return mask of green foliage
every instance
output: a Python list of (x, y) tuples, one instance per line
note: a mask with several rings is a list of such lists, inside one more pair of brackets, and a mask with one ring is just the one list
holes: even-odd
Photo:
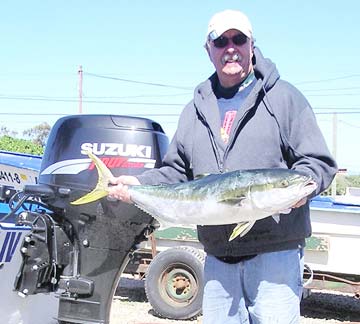
[(346, 176), (339, 174), (336, 177), (336, 184), (337, 190), (336, 188), (337, 195), (344, 195), (346, 192), (346, 186), (347, 188), (350, 184), (349, 181), (348, 181)]
[[(347, 176), (343, 174), (337, 174), (336, 179), (336, 195), (344, 195), (346, 192), (346, 188), (349, 187), (360, 187), (360, 175), (351, 175)], [(322, 193), (322, 195), (331, 195), (331, 185), (327, 190)]]
[(350, 185), (348, 186), (353, 187), (360, 187), (360, 175), (355, 175), (351, 176), (347, 176), (346, 178)]
[(38, 155), (42, 155), (44, 151), (45, 142), (49, 134), (51, 128), (50, 125), (45, 122), (41, 124), (29, 129), (24, 131), (23, 134), (28, 139), (22, 139), (16, 138), (17, 133), (10, 130), (5, 126), (0, 127), (0, 150)]
[(42, 155), (44, 151), (44, 147), (35, 143), (34, 143), (30, 140), (21, 139), (17, 139), (7, 135), (4, 135), (0, 137), (0, 150), (12, 151), (13, 152), (26, 153), (36, 155)]

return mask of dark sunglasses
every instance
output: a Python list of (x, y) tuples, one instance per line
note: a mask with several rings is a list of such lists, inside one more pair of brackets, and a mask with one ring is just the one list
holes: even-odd
[(221, 36), (212, 41), (214, 42), (213, 43), (216, 48), (223, 48), (227, 46), (229, 42), (230, 38), (234, 44), (238, 46), (244, 45), (247, 41), (247, 36), (241, 33), (238, 34), (233, 36), (234, 37), (229, 38), (225, 36)]

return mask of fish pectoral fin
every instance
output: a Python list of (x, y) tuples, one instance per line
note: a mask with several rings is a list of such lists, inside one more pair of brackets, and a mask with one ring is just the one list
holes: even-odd
[(94, 190), (87, 194), (72, 202), (70, 203), (73, 205), (79, 205), (89, 203), (97, 200), (106, 196), (109, 193), (105, 190), (103, 190), (95, 188)]
[(251, 221), (247, 222), (242, 222), (237, 224), (232, 233), (229, 239), (229, 241), (231, 241), (235, 239), (235, 238), (239, 236), (242, 237), (248, 233), (255, 223), (255, 221)]
[(280, 214), (288, 214), (293, 210), (290, 208), (283, 210), (278, 213)]
[(237, 198), (232, 198), (220, 200), (217, 202), (220, 203), (226, 204), (232, 206), (236, 206), (240, 207), (243, 206), (246, 198), (244, 197), (235, 197)]
[(206, 177), (211, 174), (209, 173), (205, 173), (203, 174), (199, 174), (194, 177), (194, 180), (198, 180)]
[(158, 230), (164, 230), (169, 228), (174, 227), (174, 224), (172, 224), (162, 221), (161, 222), (158, 220), (157, 220), (159, 224), (159, 225), (157, 229)]
[(73, 205), (79, 205), (89, 203), (97, 200), (104, 197), (108, 194), (108, 188), (110, 180), (113, 176), (111, 172), (103, 162), (99, 158), (89, 151), (87, 153), (89, 157), (94, 163), (98, 173), (98, 181), (96, 186), (94, 190), (80, 198), (70, 203)]
[(280, 214), (275, 214), (271, 216), (277, 224), (280, 222)]

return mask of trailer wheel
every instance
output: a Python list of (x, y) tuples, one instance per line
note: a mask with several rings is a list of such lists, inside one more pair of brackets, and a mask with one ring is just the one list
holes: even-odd
[(159, 253), (151, 262), (146, 275), (145, 286), (145, 290), (147, 298), (154, 310), (159, 316), (172, 319), (189, 319), (197, 317), (201, 313), (202, 305), (202, 299), (204, 282), (203, 281), (204, 253), (197, 249), (190, 247), (178, 247), (171, 248)]

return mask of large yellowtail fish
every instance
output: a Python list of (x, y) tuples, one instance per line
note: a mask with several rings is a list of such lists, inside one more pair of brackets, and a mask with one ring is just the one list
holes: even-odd
[[(288, 213), (297, 202), (311, 194), (318, 187), (311, 177), (300, 172), (286, 169), (257, 169), (253, 170), (235, 171), (222, 174), (211, 174), (192, 181), (174, 184), (128, 186), (131, 199), (137, 207), (151, 215), (160, 223), (160, 227), (170, 227), (176, 225), (190, 226), (199, 225), (210, 225), (237, 224), (228, 240), (232, 240), (238, 236), (244, 236), (258, 220), (271, 216), (278, 222), (280, 213)], [(108, 191), (109, 180), (111, 173), (101, 160), (89, 152), (89, 156), (94, 162), (99, 174), (99, 180), (96, 189), (72, 203), (76, 205), (91, 202), (107, 195)]]

